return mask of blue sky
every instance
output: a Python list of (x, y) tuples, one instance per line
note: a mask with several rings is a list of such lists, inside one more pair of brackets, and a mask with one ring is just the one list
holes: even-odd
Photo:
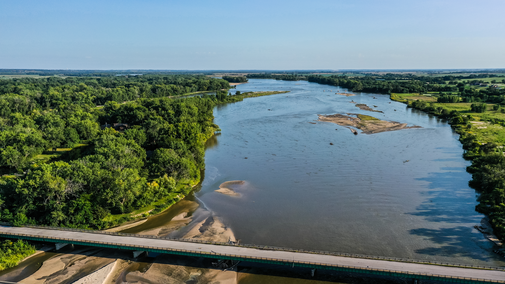
[(505, 68), (505, 0), (436, 0), (401, 1), (391, 0), (320, 0), (300, 1), (296, 0), (244, 1), (217, 0), (213, 1), (137, 0), (108, 1), (0, 0), (0, 68), (75, 69), (133, 69), (212, 70), (269, 69), (394, 69), (465, 68)]

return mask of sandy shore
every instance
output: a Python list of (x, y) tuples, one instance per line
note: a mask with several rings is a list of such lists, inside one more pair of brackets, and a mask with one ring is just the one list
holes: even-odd
[[(235, 270), (227, 271), (210, 267), (201, 263), (191, 263), (176, 257), (168, 255), (159, 255), (156, 259), (155, 263), (140, 263), (136, 262), (130, 263), (124, 261), (118, 265), (120, 268), (110, 274), (115, 274), (111, 278), (116, 280), (107, 283), (204, 283), (237, 284), (238, 275)], [(168, 236), (182, 238), (221, 242), (237, 241), (231, 229), (225, 226), (222, 221), (211, 212), (200, 207), (194, 213), (183, 212), (177, 215), (166, 225), (161, 228), (151, 229), (147, 231), (138, 232), (141, 234), (156, 234), (168, 228), (174, 231)], [(235, 184), (241, 181), (233, 181), (228, 183)], [(185, 224), (181, 227), (177, 226), (180, 222)]]
[(109, 282), (108, 278), (114, 270), (117, 264), (117, 261), (114, 261), (114, 262), (107, 265), (88, 275), (74, 282), (74, 284), (98, 284), (105, 283)]
[(214, 190), (217, 192), (227, 195), (236, 197), (240, 197), (242, 195), (241, 194), (236, 192), (233, 188), (234, 186), (238, 185), (242, 185), (246, 182), (240, 180), (236, 180), (234, 181), (229, 181), (225, 182), (220, 185), (218, 190)]
[(397, 130), (415, 128), (422, 128), (419, 126), (409, 126), (405, 123), (401, 123), (392, 121), (386, 121), (382, 120), (369, 116), (357, 114), (349, 114), (345, 115), (341, 114), (336, 114), (332, 115), (319, 115), (319, 121), (323, 121), (330, 122), (343, 126), (352, 127), (362, 130), (362, 133), (367, 134), (371, 134), (389, 131), (393, 131)]
[(249, 82), (242, 82), (240, 83), (229, 83), (230, 86), (235, 86), (247, 83)]
[[(72, 283), (115, 283), (206, 283), (237, 284), (238, 274), (235, 270), (225, 271), (213, 267), (208, 260), (203, 263), (194, 259), (182, 258), (170, 255), (159, 255), (154, 258), (145, 258), (133, 259), (130, 251), (118, 251), (90, 248), (74, 249), (70, 252), (58, 254), (44, 262), (38, 271), (20, 282), (28, 284), (57, 283), (67, 282)], [(199, 206), (197, 202), (189, 200), (181, 201), (181, 207), (170, 215), (158, 216), (171, 219), (165, 223), (161, 222), (160, 225), (139, 232), (137, 234), (176, 237), (221, 242), (236, 241), (235, 235), (220, 219), (211, 212)], [(146, 219), (140, 221), (111, 229), (116, 231), (137, 226), (145, 226)], [(244, 181), (232, 181), (221, 184), (226, 188), (242, 185)]]
[(104, 231), (111, 232), (117, 232), (131, 228), (135, 227), (144, 223), (148, 220), (147, 219), (143, 219), (143, 220), (136, 221), (132, 223), (127, 224), (112, 228), (104, 230)]
[(370, 111), (372, 112), (376, 112), (383, 113), (382, 111), (376, 110), (375, 110), (371, 108), (365, 104), (356, 104), (355, 106), (361, 109), (362, 110)]
[(116, 260), (97, 254), (101, 249), (92, 249), (86, 248), (84, 249), (76, 250), (68, 254), (64, 253), (55, 255), (55, 256), (45, 261), (37, 272), (22, 280), (21, 283), (28, 284), (57, 283), (67, 282), (73, 280), (77, 280), (115, 261)]

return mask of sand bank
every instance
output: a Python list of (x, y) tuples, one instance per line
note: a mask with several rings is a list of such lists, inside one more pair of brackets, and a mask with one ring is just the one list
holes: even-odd
[(319, 121), (323, 121), (335, 123), (342, 126), (353, 127), (362, 130), (362, 133), (367, 134), (371, 134), (389, 131), (393, 131), (397, 130), (413, 128), (422, 128), (419, 126), (409, 126), (405, 123), (401, 123), (392, 121), (386, 121), (375, 118), (370, 116), (358, 114), (352, 114), (348, 113), (347, 115), (340, 114), (328, 115), (319, 115)]
[(336, 93), (334, 94), (346, 96), (347, 97), (351, 96), (355, 96), (355, 94), (347, 93)]
[(45, 261), (37, 272), (19, 282), (26, 284), (58, 283), (67, 282), (73, 282), (72, 280), (77, 280), (115, 261), (116, 260), (103, 256), (98, 256), (97, 254), (101, 249), (85, 249), (72, 251), (72, 254), (58, 254), (51, 258)]
[[(233, 270), (229, 271), (224, 271), (214, 268), (207, 264), (196, 262), (192, 259), (180, 258), (168, 255), (158, 255), (156, 259), (155, 263), (132, 262), (122, 261), (119, 266), (120, 268), (113, 272), (115, 281), (110, 283), (203, 283), (237, 284), (238, 276), (237, 272)], [(195, 239), (220, 242), (236, 241), (235, 237), (232, 231), (223, 224), (224, 223), (211, 212), (201, 207), (195, 211), (182, 212), (172, 218), (170, 222), (162, 227), (140, 232), (138, 234), (155, 234), (167, 229), (174, 230), (169, 236), (190, 239)], [(180, 226), (173, 224), (184, 224), (181, 228), (176, 228)], [(232, 181), (232, 185), (240, 181)], [(195, 201), (194, 204), (198, 205)]]
[(225, 182), (220, 185), (218, 190), (214, 190), (217, 192), (227, 195), (236, 197), (240, 197), (242, 195), (241, 194), (236, 192), (233, 188), (233, 187), (238, 185), (242, 185), (246, 182), (240, 180), (236, 180), (234, 181), (229, 181)]
[(134, 227), (135, 227), (144, 223), (147, 221), (147, 217), (146, 219), (141, 220), (133, 222), (133, 223), (126, 224), (116, 227), (115, 227), (108, 229), (107, 229), (103, 231), (112, 232), (117, 232), (128, 229)]
[(242, 82), (238, 83), (229, 83), (230, 86), (235, 86), (247, 83), (248, 82)]
[(111, 282), (110, 281), (111, 272), (113, 272), (117, 264), (117, 261), (114, 261), (114, 262), (107, 265), (84, 277), (74, 282), (74, 284), (99, 284)]
[(156, 263), (150, 264), (145, 271), (134, 271), (120, 277), (116, 283), (196, 283), (229, 284), (236, 284), (238, 276), (236, 271), (222, 271), (221, 269), (217, 269), (206, 267), (200, 263), (196, 263), (192, 260), (165, 255), (157, 257)]
[(221, 242), (236, 241), (235, 237), (233, 233), (230, 228), (226, 227), (217, 217), (213, 216), (209, 216), (209, 217), (193, 226), (192, 229), (187, 232), (184, 237), (185, 238), (209, 241)]
[(372, 112), (376, 112), (383, 113), (382, 111), (376, 110), (375, 110), (371, 108), (365, 104), (356, 104), (355, 106), (361, 109), (362, 110), (370, 111)]

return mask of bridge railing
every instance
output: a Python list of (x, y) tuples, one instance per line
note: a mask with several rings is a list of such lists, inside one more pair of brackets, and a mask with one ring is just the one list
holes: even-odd
[[(199, 256), (206, 255), (217, 258), (224, 258), (233, 260), (257, 262), (269, 264), (286, 264), (300, 267), (335, 270), (338, 271), (356, 273), (364, 273), (376, 275), (390, 276), (426, 280), (442, 281), (456, 283), (472, 284), (499, 283), (505, 283), (505, 281), (473, 278), (424, 273), (420, 273), (383, 269), (379, 269), (364, 267), (360, 267), (323, 263), (302, 261), (287, 259), (250, 256), (219, 253), (162, 247), (105, 242), (101, 241), (84, 240), (67, 238), (49, 237), (40, 236), (27, 234), (11, 233), (10, 236), (16, 236), (34, 240), (49, 240), (66, 242), (84, 245), (88, 244), (99, 247), (133, 250), (138, 250), (140, 249), (152, 252), (167, 253), (189, 256)], [(202, 243), (209, 243), (207, 242), (199, 241)], [(138, 237), (134, 233), (134, 237)]]
[(494, 270), (505, 271), (505, 267), (483, 266), (442, 262), (430, 260), (419, 260), (407, 258), (403, 258), (379, 256), (373, 256), (361, 254), (343, 253), (327, 251), (296, 249), (282, 247), (239, 243), (235, 242), (219, 242), (195, 239), (174, 238), (158, 236), (116, 232), (71, 228), (44, 226), (27, 225), (24, 227), (39, 229), (43, 229), (78, 232), (118, 236), (141, 238), (166, 240), (175, 241), (206, 244), (215, 245), (232, 246), (257, 249), (262, 250), (267, 250), (293, 252), (313, 254), (356, 258), (378, 260), (400, 262), (414, 263), (432, 265), (455, 267)]

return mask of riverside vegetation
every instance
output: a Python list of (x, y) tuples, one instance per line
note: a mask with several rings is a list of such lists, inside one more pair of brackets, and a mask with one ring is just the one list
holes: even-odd
[[(228, 94), (229, 85), (227, 81), (203, 76), (177, 75), (146, 75), (148, 76), (110, 77), (25, 78), (0, 81), (0, 165), (4, 174), (0, 180), (0, 220), (18, 225), (32, 224), (82, 228), (103, 229), (159, 212), (181, 199), (200, 181), (200, 172), (204, 167), (204, 143), (219, 127), (213, 123), (213, 107), (217, 104), (239, 101), (243, 98), (271, 94), (279, 92), (260, 93)], [(176, 99), (183, 94), (204, 91), (214, 91), (215, 95), (204, 95), (182, 99)]]
[(7, 239), (0, 241), (0, 271), (16, 266), (17, 264), (25, 258), (35, 253), (35, 247), (27, 242), (21, 240), (13, 241)]
[(467, 168), (468, 172), (472, 174), (472, 179), (468, 184), (480, 193), (476, 210), (487, 215), (493, 227), (495, 233), (501, 240), (505, 240), (505, 158), (503, 150), (505, 142), (505, 77), (492, 74), (449, 75), (443, 76), (418, 76), (414, 74), (387, 74), (383, 75), (361, 74), (361, 76), (324, 76), (318, 75), (300, 76), (300, 79), (306, 79), (311, 82), (342, 87), (355, 91), (389, 94), (393, 100), (404, 102), (409, 106), (435, 115), (448, 120), (451, 125), (460, 135), (460, 140), (463, 145), (464, 153), (464, 158), (472, 161), (472, 165)]

